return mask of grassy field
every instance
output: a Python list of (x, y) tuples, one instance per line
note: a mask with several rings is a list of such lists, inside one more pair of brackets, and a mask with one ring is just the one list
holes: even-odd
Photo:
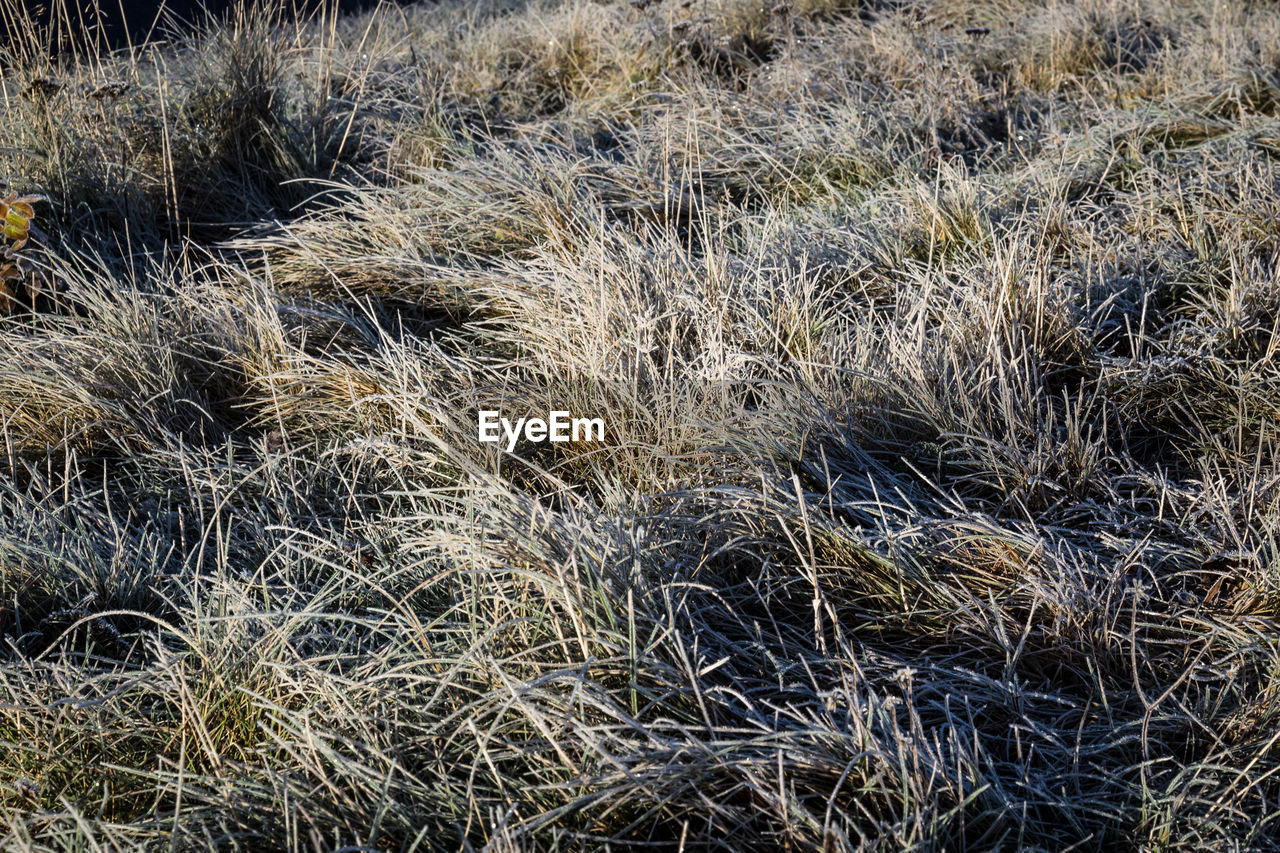
[[(627, 850), (1267, 850), (1280, 846), (1280, 5), (1265, 2), (882, 0), (669, 0), (445, 3), (292, 21), (249, 7), (184, 37), (111, 52), (29, 30), (0, 50), (0, 191), (41, 197), (28, 212), (15, 201), (0, 263), (0, 847), (6, 850)], [(478, 411), (541, 415), (554, 408), (605, 419), (606, 442), (502, 446), (477, 442)]]

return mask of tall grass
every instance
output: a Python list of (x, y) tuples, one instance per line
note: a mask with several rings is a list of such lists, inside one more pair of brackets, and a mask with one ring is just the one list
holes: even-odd
[[(288, 18), (252, 4), (150, 45), (50, 49), (52, 35), (32, 28), (3, 50), (1, 190), (45, 195), (33, 218), (45, 234), (21, 249), (24, 296), (0, 320), (0, 831), (5, 849), (1270, 849), (1280, 844), (1277, 611), (1280, 198), (1280, 12), (1263, 5), (1149, 3), (507, 2), (493, 0)], [(502, 447), (476, 442), (476, 412), (496, 408), (512, 419), (558, 407), (606, 420), (606, 442)]]

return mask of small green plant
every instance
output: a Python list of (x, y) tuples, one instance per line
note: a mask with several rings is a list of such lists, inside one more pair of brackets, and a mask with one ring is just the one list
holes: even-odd
[(16, 251), (22, 249), (30, 239), (31, 221), (35, 216), (33, 204), (44, 199), (40, 196), (18, 197), (15, 192), (0, 200), (0, 216), (3, 220), (3, 234), (5, 239), (11, 241), (11, 250)]
[(18, 253), (26, 246), (31, 236), (34, 204), (45, 199), (41, 196), (19, 196), (14, 192), (0, 199), (0, 218), (3, 222), (3, 237), (5, 242), (0, 250), (0, 310), (10, 313), (17, 304), (13, 286), (24, 277)]

